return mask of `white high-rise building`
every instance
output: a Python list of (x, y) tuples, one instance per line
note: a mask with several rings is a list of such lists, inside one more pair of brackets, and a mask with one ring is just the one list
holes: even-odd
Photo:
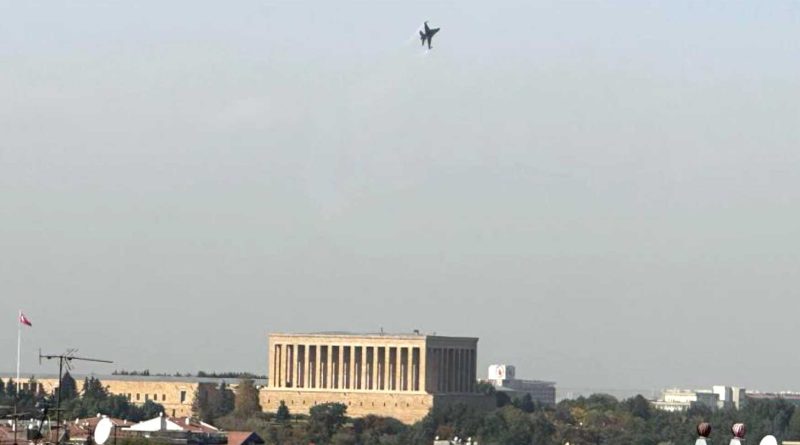
[(555, 405), (555, 396), (556, 394), (554, 382), (535, 380), (521, 380), (516, 378), (514, 365), (500, 364), (489, 365), (487, 382), (492, 384), (497, 392), (506, 392), (512, 397), (518, 397), (526, 394), (530, 394), (532, 399), (548, 405)]

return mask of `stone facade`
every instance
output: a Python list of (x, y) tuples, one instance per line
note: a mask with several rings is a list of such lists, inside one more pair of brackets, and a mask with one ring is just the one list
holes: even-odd
[[(195, 392), (201, 384), (213, 384), (200, 382), (159, 380), (157, 376), (152, 380), (114, 380), (101, 376), (97, 376), (110, 394), (125, 396), (131, 402), (138, 405), (144, 404), (148, 400), (163, 405), (165, 410), (165, 415), (176, 417), (190, 416)], [(42, 379), (37, 381), (42, 384), (46, 392), (56, 392), (58, 385), (58, 379)], [(79, 391), (82, 386), (82, 379), (74, 375)]]
[[(114, 375), (110, 376), (93, 376), (99, 379), (110, 394), (125, 396), (131, 402), (138, 405), (144, 404), (148, 399), (164, 406), (166, 416), (181, 417), (191, 416), (195, 392), (200, 385), (210, 385), (217, 386), (221, 381), (225, 381), (231, 390), (235, 390), (239, 379), (155, 376), (131, 376)], [(58, 386), (58, 379), (50, 376), (34, 377), (45, 393), (55, 393)], [(73, 375), (79, 390), (82, 388), (84, 376), (80, 375)], [(27, 387), (28, 379), (22, 379), (22, 387)], [(256, 380), (257, 386), (267, 384), (262, 380)], [(5, 382), (9, 376), (0, 376)]]
[(282, 400), (293, 413), (305, 412), (316, 404), (335, 402), (347, 404), (350, 416), (378, 415), (390, 416), (409, 423), (419, 420), (435, 405), (461, 401), (484, 404), (484, 397), (476, 394), (477, 338), (432, 336), (421, 334), (401, 335), (367, 334), (269, 334), (269, 362), (270, 376), (269, 386), (259, 393), (263, 411), (275, 412)]

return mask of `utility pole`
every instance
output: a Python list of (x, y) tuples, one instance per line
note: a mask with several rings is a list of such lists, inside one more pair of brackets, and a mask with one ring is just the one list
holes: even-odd
[(61, 440), (60, 433), (61, 426), (60, 422), (61, 418), (61, 411), (60, 407), (62, 388), (62, 383), (63, 371), (65, 364), (68, 370), (71, 369), (71, 364), (72, 360), (86, 361), (106, 363), (113, 363), (113, 361), (75, 356), (76, 349), (69, 349), (66, 353), (55, 355), (43, 355), (40, 350), (39, 355), (40, 365), (42, 359), (59, 359), (59, 371), (58, 386), (56, 404), (56, 443), (60, 444)]

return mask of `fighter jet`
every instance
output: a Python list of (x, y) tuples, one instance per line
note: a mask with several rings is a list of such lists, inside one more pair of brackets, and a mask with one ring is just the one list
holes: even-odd
[(427, 20), (424, 23), (424, 33), (421, 29), (419, 32), (421, 43), (424, 46), (426, 39), (428, 44), (428, 48), (431, 49), (431, 41), (433, 37), (441, 28), (432, 28), (434, 29), (429, 28)]

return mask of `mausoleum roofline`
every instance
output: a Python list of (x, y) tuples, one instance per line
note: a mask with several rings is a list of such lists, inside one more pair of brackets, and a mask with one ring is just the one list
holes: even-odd
[(454, 340), (477, 341), (478, 337), (449, 336), (425, 333), (423, 332), (413, 333), (366, 332), (362, 333), (345, 331), (321, 331), (319, 332), (272, 332), (267, 335), (272, 336), (303, 337), (318, 337), (322, 338), (333, 337), (372, 338), (395, 339), (408, 339), (413, 340), (436, 339)]

